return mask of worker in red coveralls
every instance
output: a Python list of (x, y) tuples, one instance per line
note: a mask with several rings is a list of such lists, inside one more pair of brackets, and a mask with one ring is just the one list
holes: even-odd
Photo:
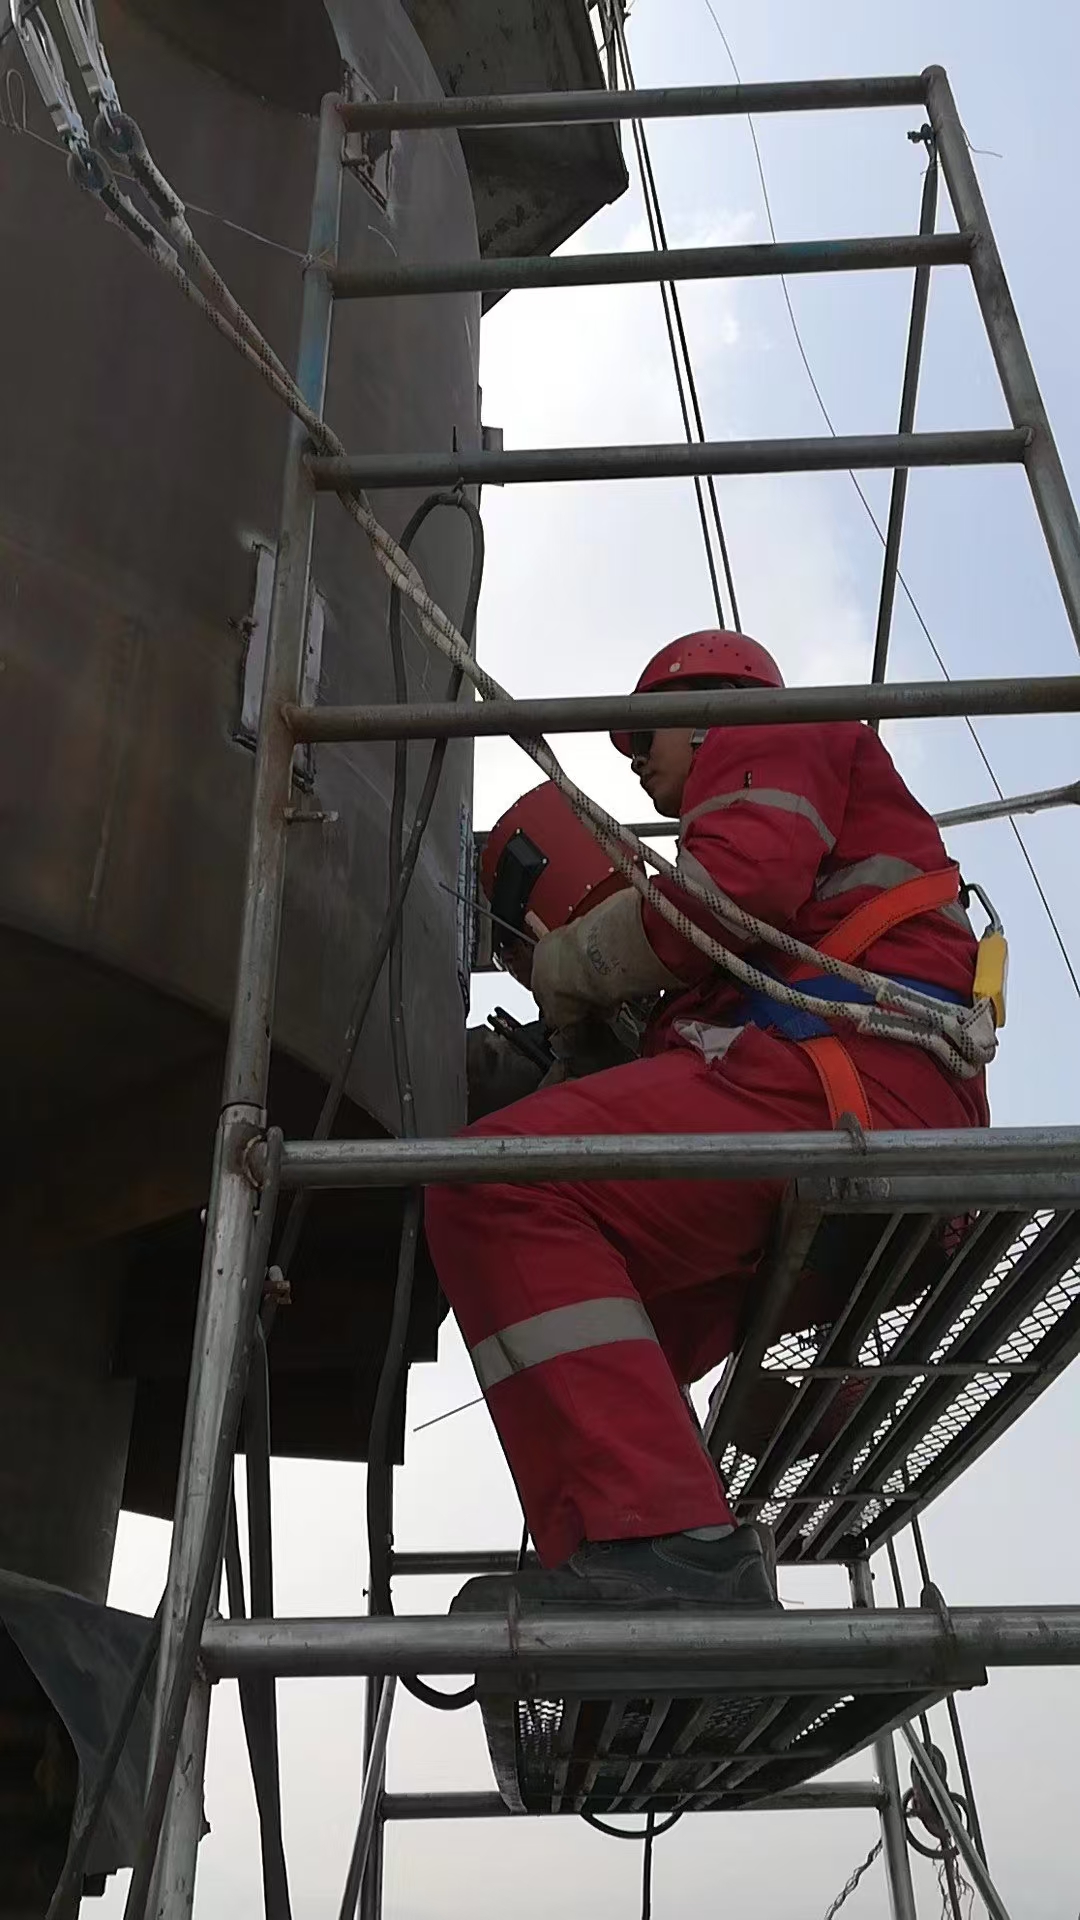
[[(737, 1524), (680, 1391), (730, 1353), (747, 1287), (763, 1254), (783, 1183), (665, 1179), (440, 1187), (427, 1194), (427, 1236), (441, 1283), (461, 1327), (521, 1498), (542, 1568), (470, 1585), (468, 1605), (504, 1606), (511, 1584), (524, 1608), (774, 1606), (775, 1596), (755, 1529)], [(533, 954), (531, 987), (549, 1027), (564, 1034), (584, 1017), (663, 990), (639, 1061), (542, 1089), (474, 1125), (472, 1133), (529, 1136), (817, 1131), (852, 1112), (865, 1128), (960, 1128), (988, 1123), (982, 1073), (961, 1079), (919, 1047), (832, 1026), (741, 988), (629, 887), (542, 939)], [(665, 729), (612, 736), (659, 813), (680, 816), (679, 873), (715, 884), (744, 909), (808, 944), (961, 1005), (971, 1004), (977, 948), (937, 826), (907, 789), (875, 731), (857, 722)], [(674, 642), (650, 661), (637, 688), (782, 686), (780, 670), (762, 645), (734, 632), (700, 632)], [(800, 987), (823, 998), (858, 997), (834, 977), (799, 975)], [(721, 924), (718, 936), (730, 949), (747, 945)], [(688, 895), (667, 881), (662, 888), (687, 911)], [(779, 956), (766, 948), (747, 956), (769, 965)], [(693, 919), (717, 928), (700, 902)]]

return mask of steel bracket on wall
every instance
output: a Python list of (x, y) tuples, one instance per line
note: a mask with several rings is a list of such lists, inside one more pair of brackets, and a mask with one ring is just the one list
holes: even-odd
[[(394, 142), (394, 132), (389, 129), (372, 128), (345, 132), (342, 150), (342, 166), (355, 177), (384, 210), (389, 203)], [(345, 69), (343, 92), (350, 101), (366, 102), (378, 99), (374, 90), (357, 69), (350, 66)]]

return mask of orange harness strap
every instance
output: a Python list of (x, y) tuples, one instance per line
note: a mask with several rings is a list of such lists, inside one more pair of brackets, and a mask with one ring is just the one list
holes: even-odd
[[(887, 890), (852, 911), (819, 942), (819, 952), (846, 962), (854, 961), (887, 932), (918, 915), (955, 902), (959, 893), (959, 869), (954, 866), (915, 877)], [(832, 1126), (836, 1128), (842, 1115), (849, 1112), (865, 1130), (873, 1130), (873, 1121), (865, 1088), (847, 1047), (835, 1035), (825, 1035), (797, 1043), (813, 1064), (827, 1102)], [(811, 965), (803, 965), (788, 977), (791, 984), (814, 973)]]
[(824, 1035), (796, 1043), (810, 1060), (816, 1072), (827, 1102), (832, 1127), (838, 1127), (842, 1114), (851, 1113), (864, 1130), (872, 1130), (874, 1124), (864, 1086), (854, 1062), (846, 1046), (834, 1035)]
[[(853, 910), (818, 942), (819, 952), (848, 963), (858, 959), (880, 938), (897, 926), (924, 913), (955, 903), (959, 894), (959, 869), (952, 865), (945, 869), (918, 875), (882, 892)], [(814, 972), (812, 965), (803, 965), (789, 977), (792, 984)]]

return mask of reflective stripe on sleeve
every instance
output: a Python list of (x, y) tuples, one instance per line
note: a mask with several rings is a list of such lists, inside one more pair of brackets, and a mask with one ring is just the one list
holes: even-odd
[(680, 833), (684, 832), (688, 825), (707, 813), (749, 803), (772, 808), (801, 816), (811, 824), (829, 852), (835, 848), (836, 840), (811, 801), (801, 794), (778, 789), (751, 788), (713, 796), (699, 803), (680, 819)]
[(623, 1342), (645, 1340), (658, 1345), (656, 1333), (641, 1301), (631, 1298), (611, 1297), (587, 1300), (553, 1309), (519, 1322), (480, 1341), (470, 1352), (479, 1384), (485, 1393), (515, 1374), (560, 1356)]

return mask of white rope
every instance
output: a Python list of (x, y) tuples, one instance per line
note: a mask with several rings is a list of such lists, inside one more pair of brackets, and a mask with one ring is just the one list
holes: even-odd
[[(934, 1055), (961, 1078), (973, 1077), (994, 1057), (996, 1038), (989, 1002), (962, 1009), (825, 954), (749, 913), (713, 883), (698, 883), (632, 836), (570, 779), (543, 737), (512, 736), (558, 789), (636, 891), (681, 937), (748, 990), (813, 1017), (845, 1021), (862, 1034), (910, 1043)], [(100, 110), (94, 136), (116, 157), (127, 161), (131, 177), (169, 229), (175, 248), (140, 214), (97, 152), (85, 164), (85, 131), (76, 113), (65, 134), (74, 156), (84, 162), (77, 176), (186, 297), (259, 374), (303, 424), (319, 454), (337, 458), (347, 453), (343, 443), (308, 403), (263, 334), (231, 292), (191, 231), (183, 203), (152, 160), (138, 125), (107, 102)], [(384, 574), (416, 607), (422, 632), (465, 675), (483, 699), (507, 700), (513, 697), (477, 662), (459, 630), (432, 597), (418, 569), (376, 517), (362, 490), (341, 490), (340, 499), (370, 541)], [(768, 945), (792, 960), (849, 982), (870, 996), (870, 1004), (825, 1000), (771, 976), (704, 930), (643, 870), (646, 859), (664, 880), (697, 900), (750, 943)], [(36, 80), (48, 106), (57, 119), (56, 89), (41, 71), (41, 48), (30, 39), (18, 0), (12, 0), (12, 16)], [(86, 47), (74, 49), (85, 74)], [(98, 41), (99, 70), (109, 73)], [(84, 14), (93, 18), (89, 0), (82, 0)]]

